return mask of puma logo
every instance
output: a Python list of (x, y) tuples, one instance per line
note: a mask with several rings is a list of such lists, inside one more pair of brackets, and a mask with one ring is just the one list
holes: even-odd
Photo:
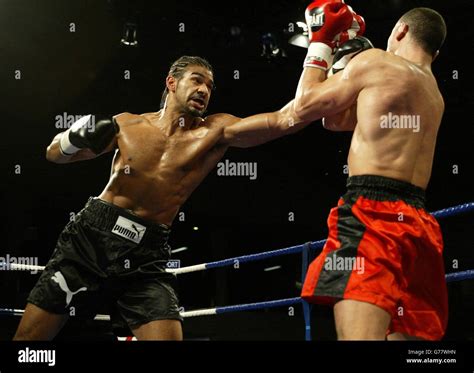
[(134, 242), (138, 244), (142, 239), (144, 235), (147, 228), (144, 226), (131, 220), (121, 216), (119, 216), (113, 227), (112, 232), (113, 233)]
[(82, 291), (86, 291), (87, 289), (86, 287), (82, 287), (76, 291), (71, 291), (68, 286), (66, 281), (62, 273), (58, 271), (50, 278), (55, 282), (58, 283), (59, 286), (61, 290), (63, 290), (66, 294), (66, 307), (69, 305), (72, 300), (72, 297), (76, 294)]

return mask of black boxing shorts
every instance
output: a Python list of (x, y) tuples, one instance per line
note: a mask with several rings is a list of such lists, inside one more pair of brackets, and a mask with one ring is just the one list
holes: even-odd
[(54, 252), (46, 267), (29, 296), (27, 301), (47, 311), (58, 314), (68, 314), (93, 318), (97, 314), (98, 308), (105, 303), (109, 309), (112, 323), (122, 324), (124, 319), (131, 329), (151, 321), (167, 319), (182, 320), (178, 308), (178, 298), (176, 288), (176, 276), (165, 271), (166, 265), (170, 257), (170, 249), (168, 242), (170, 230), (167, 226), (154, 223), (141, 218), (131, 212), (97, 198), (91, 197), (84, 208), (77, 215), (74, 220), (68, 223), (60, 235)]

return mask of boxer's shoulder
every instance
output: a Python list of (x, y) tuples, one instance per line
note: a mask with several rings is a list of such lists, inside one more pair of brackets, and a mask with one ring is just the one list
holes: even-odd
[(373, 69), (382, 66), (387, 63), (387, 58), (390, 58), (389, 53), (381, 49), (375, 48), (371, 48), (360, 53), (353, 58), (348, 65), (351, 69), (357, 68), (358, 69)]
[(398, 80), (410, 79), (410, 75), (414, 72), (410, 65), (409, 61), (392, 53), (380, 49), (374, 48), (362, 52), (353, 58), (345, 70), (347, 74), (351, 74), (359, 77), (369, 84), (369, 82), (391, 82), (391, 78)]
[(234, 123), (235, 123), (241, 119), (241, 118), (235, 116), (227, 113), (217, 113), (206, 117), (203, 122), (204, 123), (211, 128), (223, 128)]
[(149, 120), (151, 115), (154, 115), (154, 113), (150, 113), (140, 114), (140, 115), (127, 112), (123, 112), (114, 116), (114, 119), (118, 125), (122, 128), (127, 126), (137, 124)]
[[(372, 50), (361, 53), (364, 62), (373, 64), (374, 67), (378, 67), (383, 68), (388, 70), (391, 69), (395, 71), (402, 72), (403, 69), (409, 71), (412, 63), (406, 59), (391, 52), (389, 52), (379, 49), (372, 49)], [(372, 53), (366, 53), (370, 51)]]

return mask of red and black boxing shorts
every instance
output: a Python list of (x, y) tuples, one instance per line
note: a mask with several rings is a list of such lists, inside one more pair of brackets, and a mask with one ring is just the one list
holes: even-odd
[(409, 183), (375, 175), (349, 176), (347, 183), (347, 193), (338, 201), (338, 206), (332, 209), (328, 218), (329, 236), (321, 254), (310, 264), (302, 292), (302, 298), (309, 302), (332, 305), (339, 300), (348, 299), (367, 302), (383, 309), (391, 315), (391, 322), (387, 334), (397, 332), (430, 340), (438, 340), (442, 338), (446, 329), (448, 317), (447, 291), (442, 253), (443, 249), (443, 241), (440, 228), (436, 220), (424, 208), (425, 199), (424, 190)]

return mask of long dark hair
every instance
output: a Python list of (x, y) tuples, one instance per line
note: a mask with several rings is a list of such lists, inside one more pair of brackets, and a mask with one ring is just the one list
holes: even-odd
[[(213, 69), (209, 62), (203, 58), (196, 56), (182, 56), (173, 63), (170, 68), (168, 75), (174, 77), (175, 79), (179, 79), (183, 76), (185, 71), (188, 66), (196, 65), (204, 67), (213, 73)], [(160, 110), (163, 108), (168, 94), (168, 87), (166, 87), (162, 95), (160, 106)]]

